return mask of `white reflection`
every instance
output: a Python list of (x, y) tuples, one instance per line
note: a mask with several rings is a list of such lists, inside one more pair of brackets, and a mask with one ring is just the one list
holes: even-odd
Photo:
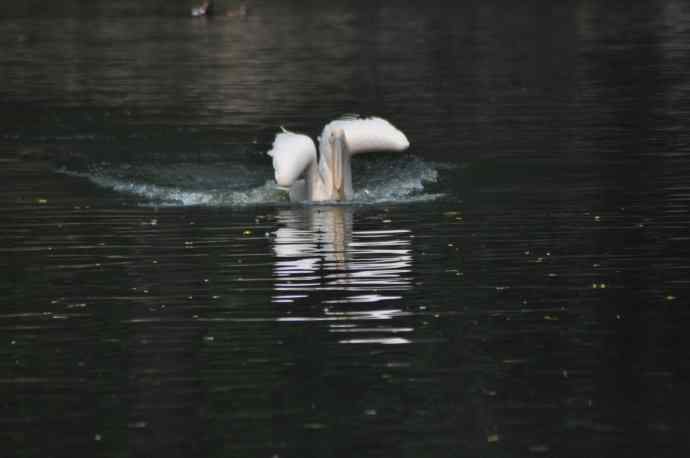
[[(277, 259), (274, 265), (275, 289), (274, 302), (292, 302), (299, 298), (311, 297), (318, 291), (321, 304), (370, 303), (401, 299), (400, 292), (411, 288), (411, 230), (397, 228), (390, 230), (353, 230), (353, 208), (333, 206), (286, 209), (278, 212), (277, 219), (283, 226), (274, 232), (274, 251)], [(373, 315), (379, 311), (367, 311)]]
[(407, 344), (411, 343), (408, 339), (402, 338), (371, 338), (369, 339), (348, 339), (339, 341), (339, 343), (346, 344), (375, 344), (394, 345)]

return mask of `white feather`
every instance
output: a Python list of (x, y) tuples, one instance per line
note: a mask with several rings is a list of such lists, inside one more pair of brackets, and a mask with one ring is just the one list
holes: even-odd
[(316, 149), (313, 140), (305, 135), (293, 133), (283, 129), (283, 132), (277, 134), (273, 143), (273, 147), (267, 154), (273, 158), (273, 164), (275, 175), (275, 179), (278, 185), (288, 187), (294, 184), (300, 177), (308, 166), (316, 160)]
[(345, 135), (346, 145), (349, 155), (367, 152), (376, 152), (389, 151), (394, 152), (403, 151), (409, 147), (409, 142), (405, 135), (388, 121), (378, 117), (366, 118), (354, 118), (349, 117), (333, 121), (325, 126), (320, 139), (319, 151), (323, 152), (330, 135), (336, 129), (342, 129)]

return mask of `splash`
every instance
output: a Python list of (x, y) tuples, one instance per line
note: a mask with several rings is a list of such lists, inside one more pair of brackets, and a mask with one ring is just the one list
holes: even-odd
[(430, 163), (414, 157), (404, 158), (406, 159), (358, 161), (353, 168), (354, 181), (353, 186), (355, 190), (353, 203), (413, 202), (435, 200), (444, 195), (440, 193), (428, 192), (427, 188), (438, 182), (439, 176), (439, 164)]
[[(82, 170), (59, 168), (58, 172), (87, 179), (102, 188), (129, 195), (141, 200), (141, 205), (172, 206), (216, 206), (221, 207), (267, 205), (289, 205), (288, 194), (271, 180), (272, 172), (269, 168), (261, 166), (257, 167), (235, 162), (219, 162), (210, 164), (182, 163), (170, 165), (114, 164), (102, 162), (88, 165)], [(401, 158), (390, 159), (358, 160), (353, 169), (355, 194), (352, 204), (363, 205), (387, 202), (414, 202), (434, 200), (443, 197), (442, 193), (430, 192), (426, 189), (437, 183), (439, 175), (438, 165), (413, 157)]]

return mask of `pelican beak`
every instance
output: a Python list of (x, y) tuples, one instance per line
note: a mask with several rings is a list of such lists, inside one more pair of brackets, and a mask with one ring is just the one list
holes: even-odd
[(336, 192), (339, 196), (342, 194), (343, 182), (343, 156), (343, 144), (345, 140), (343, 131), (338, 131), (333, 134), (332, 155), (332, 162), (331, 167), (333, 171), (333, 184)]

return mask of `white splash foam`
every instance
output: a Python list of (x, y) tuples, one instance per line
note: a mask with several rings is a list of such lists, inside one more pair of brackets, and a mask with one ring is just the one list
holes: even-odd
[(439, 180), (438, 164), (430, 163), (414, 157), (402, 157), (404, 158), (386, 159), (377, 158), (368, 160), (353, 161), (354, 193), (354, 203), (411, 202), (415, 202), (435, 200), (443, 196), (443, 194), (429, 192), (428, 188)]
[(288, 202), (288, 195), (282, 190), (277, 188), (275, 184), (269, 181), (262, 185), (245, 191), (208, 190), (204, 191), (194, 191), (177, 188), (123, 181), (107, 177), (100, 177), (88, 176), (90, 180), (100, 186), (119, 192), (124, 192), (145, 198), (148, 204), (167, 206), (238, 206), (257, 205), (271, 203)]
[[(180, 164), (156, 166), (148, 165), (114, 165), (103, 163), (90, 165), (86, 172), (59, 169), (58, 172), (87, 179), (101, 187), (142, 198), (144, 205), (179, 206), (245, 206), (275, 204), (287, 204), (289, 200), (287, 193), (270, 180), (271, 170), (266, 168), (253, 169), (238, 163), (220, 163), (207, 165), (189, 164)], [(387, 202), (418, 202), (438, 199), (444, 194), (425, 192), (425, 186), (438, 182), (437, 165), (415, 158), (360, 160), (353, 171), (355, 192), (352, 204), (363, 205)]]

